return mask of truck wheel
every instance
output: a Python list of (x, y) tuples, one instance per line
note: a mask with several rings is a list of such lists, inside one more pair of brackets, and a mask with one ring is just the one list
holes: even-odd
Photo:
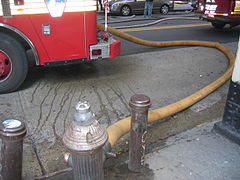
[(213, 27), (217, 28), (218, 29), (222, 29), (225, 25), (225, 23), (215, 22), (211, 22)]
[(10, 36), (4, 33), (0, 33), (0, 94), (5, 93), (13, 92), (14, 91), (22, 84), (26, 77), (28, 70), (28, 64), (27, 57), (25, 51), (25, 50), (22, 46), (17, 40)]

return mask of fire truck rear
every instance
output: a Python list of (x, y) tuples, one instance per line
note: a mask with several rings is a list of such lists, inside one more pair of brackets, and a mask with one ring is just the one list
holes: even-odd
[(230, 24), (230, 27), (233, 27), (240, 24), (240, 0), (198, 0), (196, 14), (201, 18), (211, 22), (214, 27), (219, 28), (223, 28), (226, 24)]
[(27, 52), (32, 52), (34, 59), (34, 64), (37, 66), (45, 66), (67, 64), (102, 58), (112, 58), (120, 54), (121, 44), (119, 40), (104, 32), (97, 30), (96, 0), (1, 0), (0, 5), (0, 93), (6, 93), (14, 91), (22, 84), (25, 79), (29, 69), (30, 59)]

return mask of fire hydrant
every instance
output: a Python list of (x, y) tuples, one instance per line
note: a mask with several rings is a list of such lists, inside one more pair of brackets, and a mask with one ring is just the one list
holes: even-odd
[(94, 114), (91, 112), (89, 103), (86, 101), (84, 102), (79, 102), (76, 106), (76, 111), (77, 111), (74, 115), (74, 120), (70, 124), (67, 129), (63, 137), (63, 142), (67, 148), (71, 151), (69, 158), (70, 163), (73, 169), (73, 176), (74, 180), (103, 180), (104, 178), (103, 168), (104, 156), (103, 147), (106, 142), (108, 138), (106, 129), (102, 127), (96, 119)]

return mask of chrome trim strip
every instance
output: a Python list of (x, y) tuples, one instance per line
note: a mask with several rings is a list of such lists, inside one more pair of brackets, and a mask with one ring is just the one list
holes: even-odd
[(35, 47), (32, 42), (27, 36), (17, 29), (16, 28), (4, 23), (0, 23), (0, 27), (3, 27), (12, 31), (16, 33), (22, 37), (28, 44), (31, 48), (33, 52), (35, 59), (36, 65), (40, 65), (38, 53), (37, 55), (37, 51)]

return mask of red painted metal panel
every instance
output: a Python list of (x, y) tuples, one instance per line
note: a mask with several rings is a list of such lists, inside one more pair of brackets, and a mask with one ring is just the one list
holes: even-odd
[[(86, 26), (85, 24), (86, 28), (86, 34), (87, 32), (86, 38), (87, 46), (86, 48), (88, 53), (89, 53), (90, 49), (89, 51), (89, 46), (92, 45), (97, 44), (97, 20), (96, 13), (89, 12), (85, 12), (86, 20), (85, 19)], [(88, 54), (88, 60), (90, 58), (90, 54)]]
[(121, 51), (121, 41), (115, 38), (112, 38), (116, 41), (110, 45), (110, 58), (113, 58), (119, 55), (120, 55)]
[[(41, 64), (47, 62), (58, 60), (70, 59), (85, 58), (89, 59), (89, 44), (92, 43), (92, 44), (97, 43), (96, 36), (96, 29), (92, 30), (92, 29), (88, 27), (86, 21), (90, 21), (92, 24), (96, 24), (96, 12), (79, 12), (77, 13), (64, 13), (62, 17), (52, 17), (48, 15), (32, 15), (31, 20), (38, 35), (41, 41), (49, 56), (49, 60), (45, 60), (41, 61)], [(50, 31), (51, 31), (50, 35), (44, 35), (42, 32), (42, 28), (43, 24), (50, 24)], [(88, 14), (95, 14), (88, 18)]]
[[(90, 12), (82, 12), (64, 13), (62, 17), (51, 17), (50, 14), (44, 14), (22, 15), (14, 16), (11, 18), (0, 18), (0, 21), (15, 27), (26, 35), (33, 43), (37, 50), (40, 61), (40, 66), (47, 62), (50, 62), (58, 60), (64, 60), (71, 59), (84, 58), (89, 59), (89, 45), (97, 43), (96, 22), (96, 11), (92, 11)], [(44, 35), (42, 25), (50, 24), (50, 35)]]
[(230, 10), (230, 4), (231, 0), (215, 0), (215, 3), (217, 6), (216, 12), (229, 12)]

